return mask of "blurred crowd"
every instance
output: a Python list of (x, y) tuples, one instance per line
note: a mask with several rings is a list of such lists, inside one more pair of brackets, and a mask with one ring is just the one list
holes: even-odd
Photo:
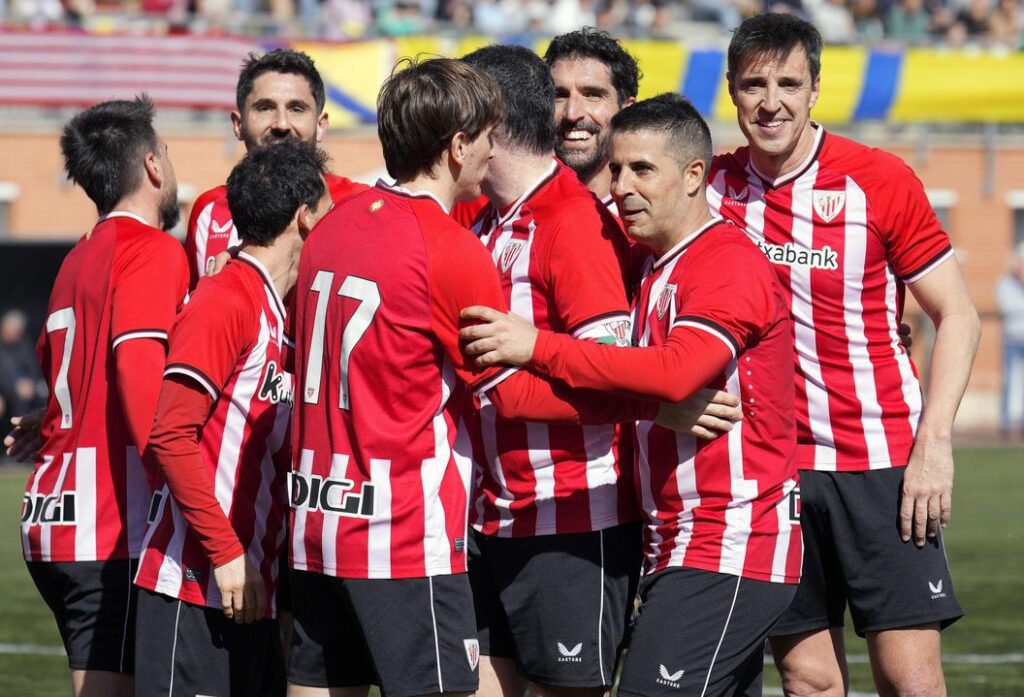
[(427, 33), (475, 33), (504, 38), (556, 35), (588, 24), (625, 36), (704, 40), (725, 33), (746, 17), (767, 10), (793, 12), (816, 23), (829, 44), (895, 42), (911, 45), (970, 45), (1009, 50), (1021, 50), (1024, 0), (0, 0), (0, 19), (5, 25), (30, 27), (75, 26), (99, 30), (126, 29), (238, 33), (257, 36), (304, 36), (332, 39), (397, 36)]
[(0, 316), (0, 433), (7, 434), (8, 417), (27, 413), (45, 405), (47, 391), (33, 347), (33, 343), (27, 332), (27, 315), (19, 309), (9, 309)]

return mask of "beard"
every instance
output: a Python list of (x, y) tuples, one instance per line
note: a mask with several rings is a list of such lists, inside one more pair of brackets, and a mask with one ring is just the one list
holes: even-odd
[(180, 218), (180, 208), (178, 204), (177, 188), (176, 186), (171, 190), (167, 191), (164, 197), (161, 201), (159, 209), (159, 219), (160, 229), (164, 231), (169, 231), (175, 227), (178, 223)]
[[(563, 140), (559, 138), (556, 142), (555, 150), (558, 157), (562, 162), (575, 171), (581, 181), (586, 182), (607, 164), (610, 150), (610, 138), (604, 137), (598, 132), (592, 129), (587, 129), (585, 124), (579, 124), (586, 130), (590, 130), (595, 136), (595, 148), (589, 152), (579, 150), (566, 147)], [(572, 127), (564, 125), (559, 129), (560, 133)]]
[(293, 132), (289, 131), (282, 135), (278, 135), (271, 131), (263, 134), (262, 137), (255, 137), (247, 131), (242, 130), (242, 139), (247, 151), (265, 145), (286, 142), (291, 142), (298, 143), (302, 141)]

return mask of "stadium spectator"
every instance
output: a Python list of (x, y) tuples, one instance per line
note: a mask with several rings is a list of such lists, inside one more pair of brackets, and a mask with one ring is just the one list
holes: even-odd
[(999, 0), (990, 17), (990, 38), (993, 44), (1014, 51), (1024, 48), (1024, 24), (1021, 17), (1021, 6), (1017, 0)]
[(45, 405), (46, 388), (33, 347), (26, 335), (27, 317), (21, 310), (12, 309), (5, 312), (0, 319), (0, 416), (23, 415), (34, 411)]
[[(547, 382), (507, 367), (478, 371), (464, 358), (458, 338), (460, 308), (481, 300), (505, 309), (500, 280), (485, 249), (448, 214), (454, 201), (477, 198), (490, 161), (492, 130), (502, 111), (502, 96), (493, 80), (463, 61), (433, 59), (398, 70), (384, 83), (378, 101), (378, 129), (388, 170), (396, 185), (379, 184), (337, 205), (306, 242), (300, 261), (296, 305), (297, 353), (296, 458), (291, 475), (291, 526), (295, 632), (289, 663), (290, 696), (325, 695), (330, 688), (380, 685), (383, 694), (414, 695), (475, 692), (479, 656), (472, 597), (466, 575), (466, 521), (471, 473), (468, 459), (455, 453), (457, 427), (465, 415), (467, 389), (496, 407), (499, 417), (603, 422), (649, 417), (659, 409), (652, 403), (586, 397), (564, 402)], [(547, 93), (546, 129), (551, 132), (550, 97)]]
[[(512, 422), (495, 413), (495, 406), (484, 400), (471, 426), (472, 457), (480, 477), (471, 511), (469, 569), (481, 640), (481, 694), (520, 695), (529, 679), (550, 695), (575, 690), (601, 694), (610, 685), (616, 657), (635, 590), (640, 561), (639, 515), (632, 497), (630, 476), (623, 476), (616, 427), (583, 428), (573, 425)], [(495, 133), (492, 160), (482, 188), (489, 201), (472, 226), (501, 274), (504, 302), (541, 328), (568, 331), (578, 338), (619, 343), (628, 340), (629, 315), (620, 262), (627, 244), (616, 221), (569, 169), (555, 159), (554, 87), (549, 67), (527, 48), (496, 44), (469, 54), (463, 59), (498, 80), (506, 110)]]
[(288, 436), (292, 397), (292, 375), (286, 363), (286, 297), (292, 289), (303, 239), (332, 205), (322, 177), (325, 158), (311, 143), (290, 142), (252, 149), (227, 178), (228, 200), (242, 240), (240, 251), (220, 273), (202, 282), (172, 328), (161, 394), (147, 452), (167, 483), (156, 492), (136, 583), (139, 587), (136, 664), (147, 666), (136, 678), (136, 697), (176, 694), (284, 694), (284, 667), (277, 622), (278, 565), (287, 516), (286, 476), (291, 464)]
[(933, 20), (925, 5), (924, 0), (897, 0), (890, 7), (887, 17), (886, 28), (887, 37), (902, 43), (916, 45), (925, 43), (929, 38)]
[(176, 178), (165, 143), (152, 128), (153, 106), (145, 96), (131, 101), (106, 101), (77, 114), (62, 131), (61, 147), (68, 176), (85, 190), (101, 216), (95, 227), (81, 238), (61, 265), (51, 294), (39, 352), (50, 395), (41, 431), (43, 444), (26, 487), (21, 530), (24, 553), (33, 580), (55, 617), (66, 650), (75, 697), (131, 695), (134, 651), (134, 616), (136, 592), (132, 583), (153, 491), (140, 459), (153, 421), (164, 362), (167, 333), (188, 288), (187, 266), (179, 243), (164, 232), (176, 225), (178, 214)]
[[(841, 630), (844, 606), (849, 602), (856, 632), (867, 638), (876, 687), (881, 694), (944, 693), (939, 630), (960, 617), (939, 529), (949, 523), (953, 477), (952, 422), (966, 386), (977, 347), (980, 325), (949, 240), (940, 227), (919, 180), (905, 164), (893, 156), (831, 134), (809, 119), (819, 93), (821, 38), (814, 26), (791, 16), (770, 14), (746, 20), (735, 32), (728, 50), (728, 85), (747, 146), (714, 160), (709, 191), (713, 210), (746, 229), (770, 259), (790, 297), (797, 349), (798, 464), (801, 469), (801, 520), (805, 545), (803, 577), (793, 604), (773, 631), (772, 649), (788, 694), (845, 692), (846, 672)], [(897, 345), (896, 323), (906, 286), (937, 327), (931, 374), (943, 376), (932, 383), (926, 410), (909, 358)]]
[(642, 603), (617, 693), (624, 695), (759, 695), (764, 642), (769, 630), (790, 603), (799, 577), (802, 556), (799, 528), (792, 516), (796, 486), (793, 349), (788, 304), (768, 260), (741, 230), (710, 213), (705, 195), (705, 174), (712, 152), (710, 132), (695, 108), (677, 95), (663, 95), (637, 104), (612, 118), (612, 187), (630, 235), (638, 244), (636, 262), (644, 271), (634, 306), (636, 348), (602, 346), (537, 329), (524, 320), (486, 308), (467, 308), (462, 317), (489, 323), (465, 327), (461, 334), (482, 367), (504, 362), (532, 368), (575, 387), (677, 402), (711, 383), (740, 395), (747, 407), (743, 423), (731, 436), (703, 443), (644, 421), (635, 424), (636, 484), (644, 518), (645, 574), (640, 593)]
[[(244, 143), (247, 150), (257, 146), (280, 141), (297, 141), (321, 144), (328, 125), (328, 115), (324, 110), (326, 99), (323, 81), (307, 53), (289, 49), (278, 49), (259, 56), (252, 54), (244, 61), (238, 80), (236, 94), (237, 111), (232, 112), (231, 121), (235, 137)], [(219, 186), (200, 195), (194, 203), (189, 219), (184, 245), (190, 273), (190, 288), (194, 289), (200, 278), (208, 272), (215, 257), (241, 242), (227, 203), (227, 187)], [(325, 178), (334, 203), (367, 188), (340, 176), (329, 174)]]
[(1000, 426), (1002, 433), (1007, 436), (1017, 433), (1024, 433), (1024, 243), (1019, 243), (1014, 251), (1010, 270), (999, 279), (996, 288), (996, 299), (1002, 322), (1003, 351), (1002, 374), (1002, 396)]
[(825, 0), (812, 6), (811, 15), (815, 25), (821, 33), (824, 41), (829, 44), (846, 44), (853, 43), (857, 38), (857, 26), (845, 0)]

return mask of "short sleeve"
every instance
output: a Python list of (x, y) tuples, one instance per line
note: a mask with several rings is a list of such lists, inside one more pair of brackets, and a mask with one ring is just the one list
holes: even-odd
[(623, 275), (629, 261), (629, 246), (620, 228), (612, 216), (594, 198), (592, 205), (580, 204), (569, 206), (551, 223), (552, 227), (542, 233), (548, 242), (543, 251), (543, 273), (547, 278), (556, 310), (564, 325), (564, 330), (576, 338), (615, 338), (623, 333), (622, 322), (626, 322), (625, 336), (628, 337), (629, 307)]
[(137, 338), (153, 338), (165, 340), (179, 308), (183, 304), (188, 288), (188, 273), (184, 252), (179, 242), (168, 235), (154, 233), (132, 240), (119, 249), (119, 258), (115, 265), (116, 273), (112, 290), (112, 317), (111, 334), (113, 348), (124, 341)]
[[(687, 264), (685, 282), (676, 288), (676, 302), (679, 309), (671, 329), (685, 327), (704, 331), (719, 339), (729, 350), (734, 359), (747, 347), (758, 341), (774, 319), (774, 273), (762, 253), (745, 239), (717, 240), (704, 239), (701, 249), (691, 250), (681, 262)], [(699, 252), (699, 260), (692, 259)], [(731, 231), (722, 234), (734, 235)]]
[(500, 280), (494, 265), (482, 244), (467, 231), (452, 224), (449, 230), (426, 237), (429, 272), (431, 325), (439, 341), (452, 361), (459, 378), (475, 391), (486, 392), (516, 371), (510, 367), (494, 367), (482, 370), (475, 367), (462, 350), (457, 333), (464, 323), (459, 316), (462, 309), (472, 305), (484, 305), (504, 312), (508, 309), (500, 287)]
[(253, 342), (252, 329), (255, 325), (254, 304), (242, 290), (227, 283), (218, 283), (213, 279), (204, 279), (174, 325), (170, 335), (165, 375), (178, 374), (191, 378), (216, 400), (237, 366), (238, 359)]
[(927, 197), (923, 184), (903, 161), (892, 155), (880, 154), (885, 158), (877, 169), (886, 171), (885, 179), (876, 183), (867, 193), (869, 209), (876, 208), (879, 214), (878, 227), (887, 247), (888, 261), (900, 279), (909, 283), (918, 280), (951, 256), (953, 251), (950, 239), (943, 229)]

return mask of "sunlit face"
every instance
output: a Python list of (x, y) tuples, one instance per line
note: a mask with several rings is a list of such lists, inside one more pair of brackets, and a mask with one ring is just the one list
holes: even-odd
[(162, 195), (159, 208), (159, 228), (165, 231), (173, 229), (179, 221), (180, 215), (176, 177), (172, 163), (169, 157), (168, 147), (165, 141), (159, 138), (158, 149), (158, 160), (163, 178), (161, 186)]
[(819, 96), (819, 82), (811, 79), (810, 66), (805, 50), (799, 44), (784, 57), (770, 57), (763, 60), (753, 59), (729, 77), (730, 94), (736, 107), (739, 125), (749, 143), (754, 164), (765, 173), (776, 177), (787, 173), (799, 165), (810, 152), (814, 139), (814, 130), (810, 121), (810, 112)]
[(277, 141), (292, 140), (310, 143), (321, 143), (327, 127), (328, 118), (326, 112), (318, 112), (309, 82), (301, 75), (287, 73), (267, 72), (257, 77), (241, 111), (232, 113), (232, 121), (236, 137), (244, 142), (247, 149)]
[(619, 214), (629, 236), (660, 254), (670, 249), (685, 224), (690, 198), (685, 194), (684, 167), (667, 149), (669, 135), (663, 131), (639, 130), (615, 133), (611, 138), (609, 163), (612, 176), (611, 192), (618, 206)]
[(481, 186), (488, 173), (492, 152), (492, 138), (493, 126), (489, 126), (473, 140), (465, 144), (466, 149), (456, 195), (456, 201), (472, 201), (481, 195)]
[[(607, 164), (610, 121), (626, 104), (620, 104), (613, 82), (610, 68), (600, 60), (584, 57), (558, 59), (551, 68), (555, 89), (555, 117), (557, 129), (556, 154), (567, 165), (576, 171), (581, 180), (586, 180)], [(636, 101), (631, 96), (626, 103)]]

